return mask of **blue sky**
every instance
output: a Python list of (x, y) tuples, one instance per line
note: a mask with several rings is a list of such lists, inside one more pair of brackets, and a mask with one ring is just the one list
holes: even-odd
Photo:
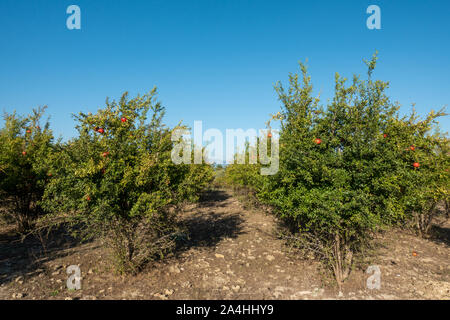
[[(217, 128), (223, 131), (227, 128), (262, 128), (270, 113), (276, 113), (280, 106), (272, 86), (277, 81), (286, 82), (289, 73), (298, 71), (298, 62), (307, 60), (316, 93), (320, 92), (325, 101), (333, 95), (334, 72), (350, 78), (353, 73), (366, 74), (362, 58), (370, 58), (376, 49), (380, 57), (375, 77), (392, 83), (389, 92), (393, 100), (401, 102), (403, 112), (408, 112), (413, 102), (420, 114), (449, 105), (450, 98), (449, 72), (450, 68), (450, 1), (438, 1), (334, 1), (190, 0), (180, 1), (70, 0), (0, 0), (0, 111), (27, 113), (33, 107), (47, 104), (52, 126), (56, 134), (68, 138), (76, 135), (71, 113), (94, 111), (104, 106), (105, 97), (118, 98), (126, 90), (132, 95), (147, 92), (156, 85), (159, 90), (159, 99), (167, 109), (166, 123), (174, 125), (180, 120), (192, 127), (194, 120), (202, 120), (204, 129)], [(66, 7), (75, 3), (81, 8), (82, 30), (67, 30), (66, 25)], [(381, 30), (369, 30), (366, 26), (366, 9), (371, 3), (381, 7)], [(450, 121), (449, 115), (440, 121), (444, 131), (449, 131)]]

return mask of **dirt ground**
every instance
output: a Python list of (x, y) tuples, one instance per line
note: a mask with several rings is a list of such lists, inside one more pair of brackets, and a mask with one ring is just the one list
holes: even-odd
[[(173, 256), (149, 266), (137, 276), (120, 276), (113, 273), (106, 258), (107, 254), (96, 242), (79, 244), (68, 236), (55, 239), (47, 246), (45, 255), (38, 239), (27, 238), (23, 243), (13, 232), (12, 226), (3, 226), (0, 230), (0, 299), (89, 299), (288, 299), (450, 299), (450, 221), (435, 230), (440, 236), (425, 240), (403, 231), (391, 231), (379, 236), (376, 240), (378, 248), (370, 264), (379, 266), (381, 273), (381, 289), (368, 289), (365, 282), (369, 276), (364, 269), (353, 270), (340, 293), (321, 272), (318, 263), (313, 260), (301, 260), (298, 254), (287, 247), (284, 241), (277, 236), (278, 223), (274, 217), (256, 209), (247, 209), (227, 190), (216, 190), (208, 193), (200, 203), (186, 207), (179, 217), (189, 231), (190, 239)], [(69, 290), (66, 286), (67, 276), (66, 269), (69, 265), (79, 265), (82, 273), (81, 290)]]

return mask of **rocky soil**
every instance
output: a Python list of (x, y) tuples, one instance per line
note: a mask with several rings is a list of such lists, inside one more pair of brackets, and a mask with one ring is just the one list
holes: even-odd
[[(107, 253), (95, 242), (79, 244), (68, 236), (55, 239), (48, 245), (45, 252), (38, 240), (29, 238), (22, 242), (14, 233), (11, 226), (3, 226), (0, 230), (0, 299), (159, 299), (163, 300), (172, 299), (450, 299), (450, 250), (449, 243), (450, 225), (449, 221), (435, 230), (439, 236), (426, 240), (398, 230), (385, 233), (377, 238), (378, 249), (371, 259), (370, 264), (378, 265), (381, 271), (381, 289), (368, 289), (365, 282), (369, 276), (363, 268), (354, 270), (340, 293), (314, 260), (302, 260), (296, 251), (290, 250), (277, 234), (278, 224), (274, 217), (259, 210), (244, 209), (243, 205), (226, 190), (217, 190), (208, 193), (200, 203), (186, 207), (180, 218), (189, 231), (190, 238), (182, 248), (169, 258), (149, 266), (137, 276), (120, 276), (113, 273), (106, 257)], [(66, 269), (69, 265), (79, 265), (82, 273), (81, 290), (69, 290), (66, 286), (67, 276)]]

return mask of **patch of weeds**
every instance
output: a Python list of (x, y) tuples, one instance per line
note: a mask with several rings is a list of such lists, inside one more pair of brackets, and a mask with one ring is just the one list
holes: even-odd
[(53, 297), (57, 296), (59, 294), (59, 290), (55, 290), (53, 291), (49, 294)]

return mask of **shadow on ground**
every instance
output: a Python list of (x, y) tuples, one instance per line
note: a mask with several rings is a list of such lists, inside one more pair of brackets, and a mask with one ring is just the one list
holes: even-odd
[(241, 225), (243, 221), (239, 214), (233, 214), (225, 216), (210, 211), (209, 213), (197, 214), (185, 220), (184, 223), (187, 229), (189, 235), (189, 239), (187, 242), (190, 247), (195, 246), (213, 247), (224, 238), (235, 238), (242, 233)]
[[(52, 270), (46, 270), (49, 262), (72, 254), (75, 247), (78, 255), (87, 250), (92, 250), (92, 246), (82, 248), (79, 241), (71, 236), (66, 226), (63, 225), (49, 233), (44, 242), (36, 235), (31, 235), (23, 239), (11, 230), (0, 234), (0, 285), (4, 283), (10, 283), (20, 276), (27, 278)], [(180, 222), (186, 237), (178, 241), (177, 248), (174, 252), (175, 256), (194, 247), (213, 248), (224, 238), (235, 238), (242, 233), (242, 225), (244, 221), (238, 211), (230, 212), (223, 208), (229, 205), (228, 200), (231, 196), (222, 190), (210, 190), (202, 195), (196, 209), (182, 218)]]
[(203, 193), (200, 197), (198, 205), (199, 208), (212, 207), (224, 207), (227, 205), (225, 201), (229, 199), (231, 196), (226, 192), (218, 189), (214, 189)]
[(211, 190), (203, 194), (200, 199), (199, 208), (209, 208), (211, 211), (202, 210), (186, 217), (182, 220), (182, 224), (188, 235), (188, 239), (181, 244), (179, 249), (183, 251), (195, 247), (215, 247), (223, 238), (235, 238), (242, 233), (242, 224), (244, 221), (239, 213), (227, 213), (222, 211), (218, 213), (213, 208), (221, 208), (227, 206), (226, 202), (231, 196), (225, 192), (220, 190)]
[(450, 247), (450, 228), (438, 225), (433, 225), (432, 230), (431, 235), (432, 233), (431, 240), (437, 243), (444, 244), (449, 247)]
[(0, 285), (12, 281), (22, 275), (33, 276), (43, 271), (45, 263), (67, 255), (67, 250), (76, 247), (81, 243), (72, 237), (65, 226), (61, 226), (40, 237), (37, 235), (29, 235), (24, 239), (18, 234), (12, 230), (6, 233), (0, 234)]

